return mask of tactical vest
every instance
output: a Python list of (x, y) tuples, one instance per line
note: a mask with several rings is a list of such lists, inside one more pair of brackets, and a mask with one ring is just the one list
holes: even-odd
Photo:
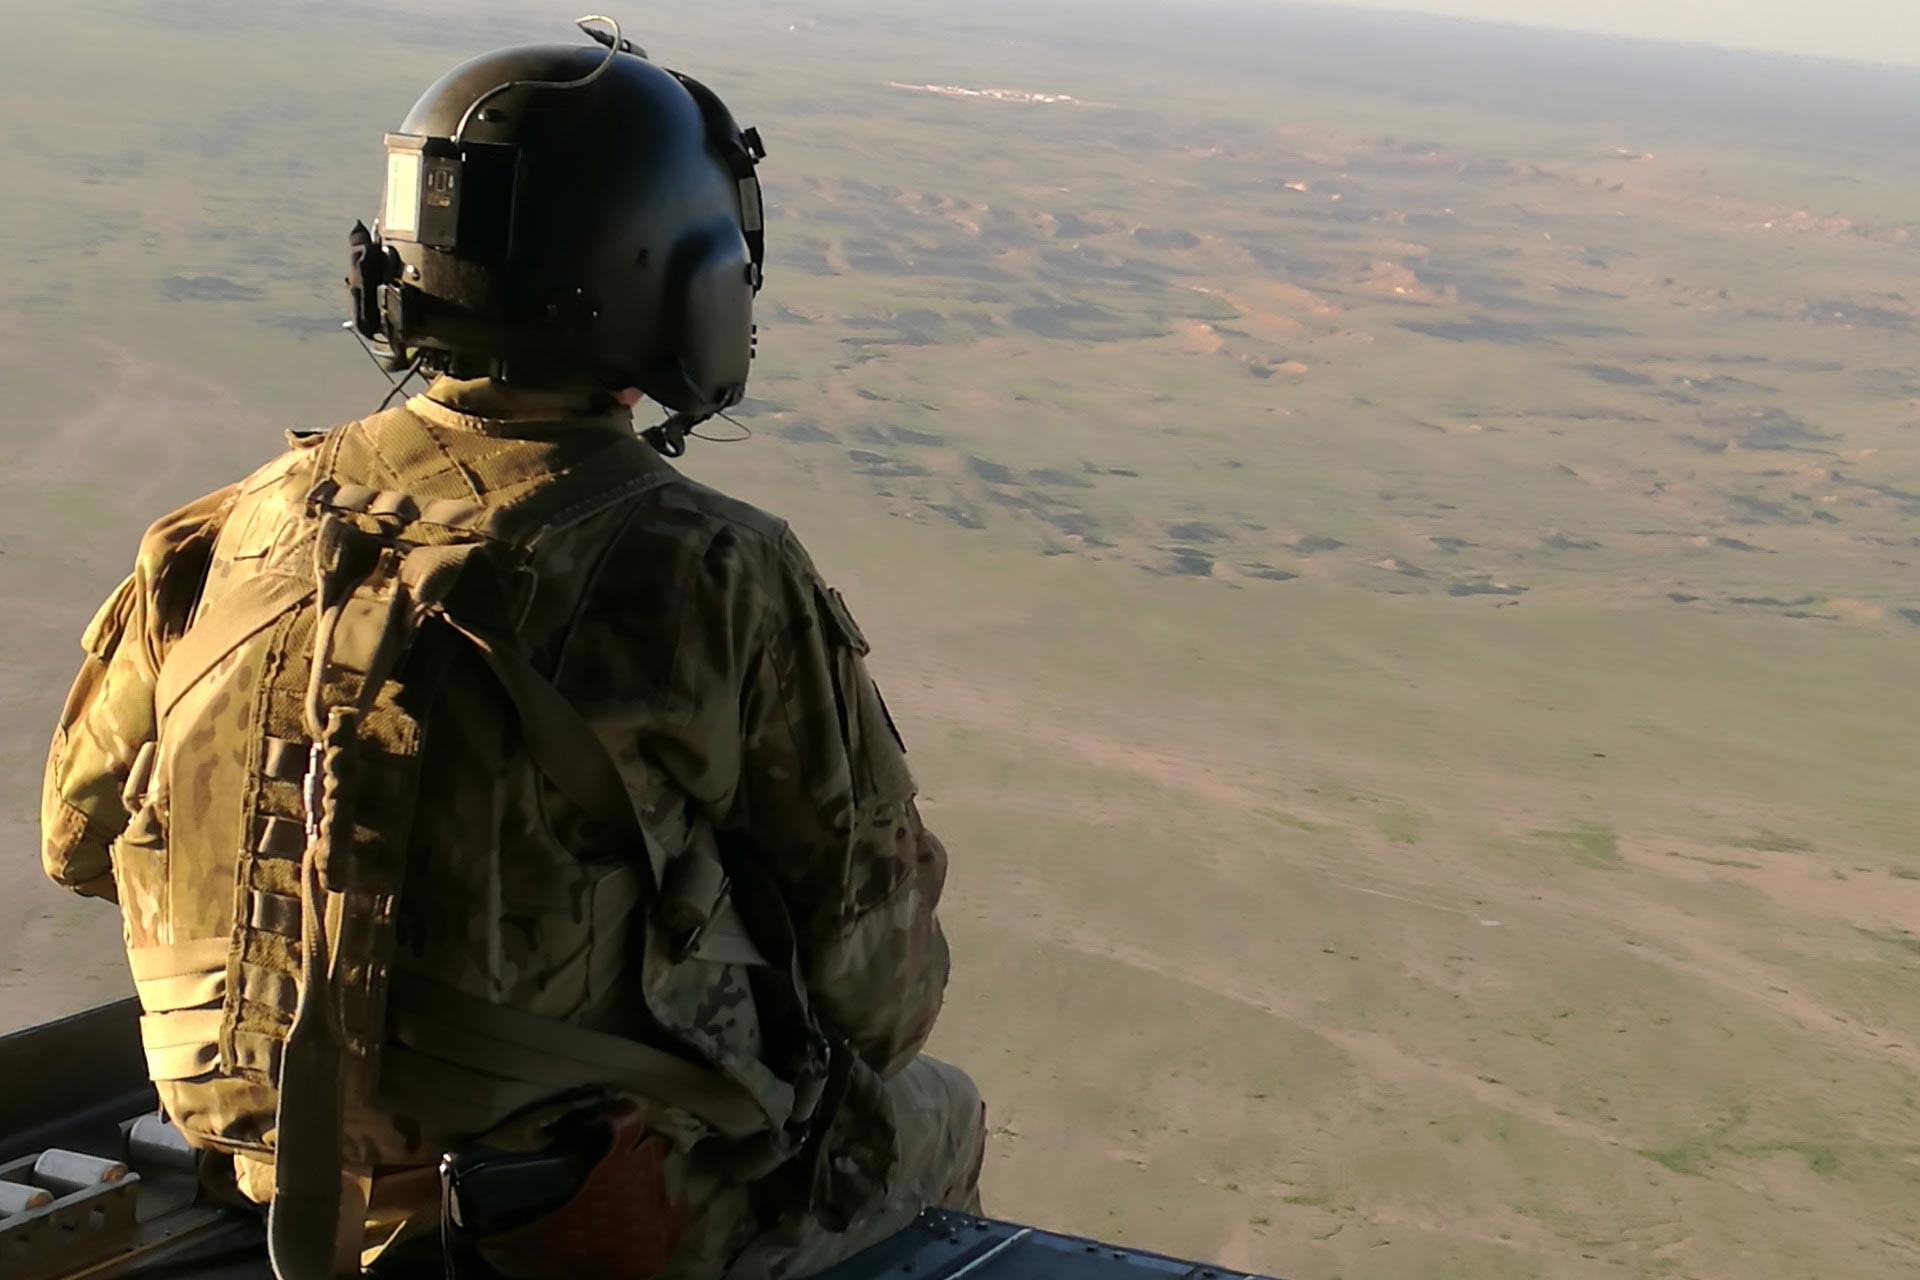
[[(536, 598), (544, 616), (567, 615), (580, 602), (540, 595), (551, 535), (635, 502), (672, 476), (629, 431), (573, 431), (536, 446), (503, 441), (459, 471), (466, 496), (416, 496), (357, 483), (366, 456), (431, 458), (440, 445), (409, 407), (332, 431), (244, 481), (223, 527), (192, 622), (161, 663), (156, 694), (157, 740), (142, 750), (126, 792), (137, 815), (116, 847), (116, 866), (149, 1067), (167, 1111), (197, 1146), (275, 1158), (272, 1238), (277, 1269), (325, 1275), (339, 1234), (343, 1174), (435, 1161), (440, 1143), (577, 1085), (608, 1084), (634, 1092), (717, 1133), (733, 1172), (753, 1175), (785, 1160), (817, 1103), (828, 1066), (819, 1036), (781, 1071), (723, 1056), (693, 1028), (666, 1025), (647, 1000), (651, 973), (692, 956), (762, 966), (770, 954), (805, 1018), (791, 931), (776, 908), (743, 925), (711, 841), (692, 840), (670, 863), (642, 826), (621, 773), (601, 740), (536, 665), (521, 632)], [(588, 853), (551, 838), (545, 860), (485, 881), (534, 923), (510, 938), (460, 919), (436, 929), (437, 884), (410, 881), (411, 834), (422, 821), (461, 824), (461, 858), (497, 856), (502, 815), (535, 812), (555, 792), (586, 818)], [(541, 973), (539, 1007), (504, 1007), (467, 975), (509, 954)], [(474, 780), (472, 813), (423, 815), (437, 778)]]

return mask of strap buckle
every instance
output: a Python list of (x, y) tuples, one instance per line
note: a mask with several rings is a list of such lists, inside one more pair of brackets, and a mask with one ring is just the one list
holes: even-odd
[(730, 876), (723, 875), (713, 898), (713, 904), (689, 927), (684, 929), (668, 946), (668, 955), (673, 964), (683, 963), (692, 956), (706, 936), (718, 913), (717, 906), (728, 898), (731, 888)]
[(121, 793), (123, 804), (129, 813), (137, 812), (145, 802), (157, 755), (157, 743), (153, 738), (143, 742), (129, 770)]
[(837, 1052), (833, 1039), (822, 1036), (815, 1046), (817, 1057), (802, 1071), (794, 1082), (794, 1105), (787, 1127), (791, 1131), (802, 1131), (810, 1127), (837, 1071), (845, 1065)]
[(325, 746), (323, 741), (315, 741), (310, 748), (307, 769), (302, 780), (301, 791), (304, 813), (303, 817), (305, 833), (309, 842), (319, 839), (324, 785), (324, 766)]

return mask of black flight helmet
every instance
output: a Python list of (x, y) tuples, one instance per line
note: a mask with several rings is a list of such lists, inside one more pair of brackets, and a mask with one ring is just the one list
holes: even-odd
[(762, 210), (755, 165), (764, 153), (756, 131), (740, 129), (717, 94), (690, 78), (652, 63), (640, 49), (581, 20), (598, 45), (530, 45), (497, 50), (456, 66), (429, 88), (387, 140), (387, 183), (377, 227), (353, 229), (349, 274), (356, 329), (384, 345), (393, 368), (419, 363), (460, 375), (536, 384), (587, 379), (611, 391), (633, 386), (670, 411), (679, 430), (741, 400), (755, 343), (751, 307), (763, 274)]

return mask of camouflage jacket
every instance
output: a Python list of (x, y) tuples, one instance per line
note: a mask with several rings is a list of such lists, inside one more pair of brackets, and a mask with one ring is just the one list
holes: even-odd
[[(934, 910), (946, 875), (946, 852), (919, 820), (901, 743), (863, 661), (869, 646), (784, 522), (682, 477), (648, 450), (631, 451), (666, 473), (666, 483), (555, 535), (563, 544), (543, 550), (543, 573), (579, 577), (552, 597), (578, 602), (562, 617), (533, 612), (526, 634), (534, 658), (609, 744), (652, 829), (669, 843), (704, 825), (723, 843), (737, 878), (743, 866), (777, 889), (794, 922), (806, 991), (821, 1022), (856, 1051), (859, 1077), (892, 1076), (920, 1051), (940, 1008), (949, 956)], [(264, 486), (298, 476), (318, 437), (303, 438), (252, 478), (191, 503), (150, 527), (131, 573), (84, 633), (85, 660), (52, 743), (43, 796), (43, 862), (51, 879), (79, 893), (113, 897), (115, 849), (130, 821), (122, 787), (143, 744), (155, 737), (155, 692), (160, 666), (207, 596), (219, 593), (221, 567), (273, 542), (272, 506), (256, 499)], [(504, 450), (539, 451), (575, 432), (632, 431), (626, 411), (601, 412), (579, 399), (444, 379), (406, 406), (434, 448), (389, 449), (365, 424), (351, 424), (361, 483), (431, 497), (465, 497), (462, 478)], [(766, 1015), (737, 965), (688, 966), (665, 996), (678, 1016), (727, 1054), (758, 1054)], [(502, 892), (459, 865), (460, 795), (429, 796), (436, 814), (410, 855), (440, 898), (429, 927), (445, 932)], [(507, 954), (481, 956), (477, 995), (618, 1030), (620, 1012), (554, 1004), (548, 971)], [(891, 1127), (876, 1090), (854, 1081), (842, 1117), (856, 1146), (887, 1148)], [(523, 855), (523, 880), (573, 834), (561, 823), (524, 833), (524, 850), (501, 846), (501, 861)], [(232, 882), (201, 887), (210, 918), (229, 910)], [(131, 940), (143, 927), (125, 903)], [(495, 881), (511, 884), (515, 871), (494, 868)], [(175, 917), (197, 909), (171, 901)]]

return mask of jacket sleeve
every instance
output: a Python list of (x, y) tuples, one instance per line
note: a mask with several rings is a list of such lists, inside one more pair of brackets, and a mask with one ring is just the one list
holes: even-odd
[(111, 848), (130, 820), (121, 796), (128, 774), (143, 745), (155, 737), (154, 687), (160, 658), (185, 625), (204, 577), (207, 557), (230, 491), (222, 490), (167, 516), (150, 528), (142, 542), (135, 569), (108, 598), (82, 636), (83, 664), (68, 696), (53, 737), (43, 785), (41, 811), (43, 868), (53, 881), (84, 896), (115, 897)]
[(768, 583), (763, 644), (748, 662), (741, 703), (742, 752), (737, 811), (749, 843), (783, 887), (796, 927), (809, 991), (817, 1014), (884, 1077), (899, 1071), (920, 1051), (940, 1010), (949, 968), (948, 948), (935, 912), (948, 868), (946, 850), (920, 820), (902, 744), (864, 662), (869, 648), (839, 595), (824, 584), (791, 533), (782, 539), (774, 581)]

